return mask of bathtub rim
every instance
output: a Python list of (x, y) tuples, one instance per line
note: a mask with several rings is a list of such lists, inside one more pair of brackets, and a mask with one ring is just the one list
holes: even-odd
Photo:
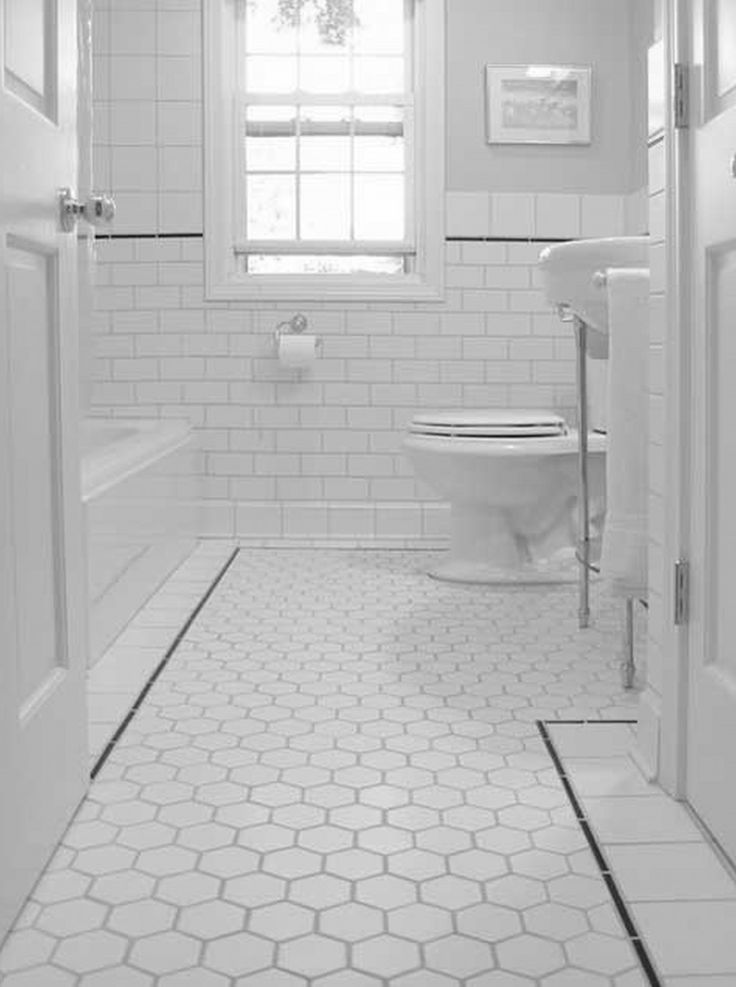
[(81, 427), (83, 431), (86, 425), (133, 429), (136, 434), (112, 442), (96, 452), (82, 456), (81, 471), (82, 503), (87, 504), (163, 457), (185, 446), (191, 439), (193, 430), (189, 421), (182, 419), (149, 419), (98, 417), (91, 416), (82, 420)]

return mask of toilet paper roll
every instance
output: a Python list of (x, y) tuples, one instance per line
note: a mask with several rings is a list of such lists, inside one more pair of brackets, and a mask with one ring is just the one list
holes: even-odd
[(317, 359), (317, 336), (310, 334), (289, 334), (285, 333), (279, 336), (278, 347), (278, 357), (282, 366), (291, 369), (303, 369), (311, 365)]

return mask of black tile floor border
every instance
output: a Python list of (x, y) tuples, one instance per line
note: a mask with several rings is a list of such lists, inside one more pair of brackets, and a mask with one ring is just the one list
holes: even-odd
[(581, 725), (634, 725), (636, 720), (567, 720), (537, 721), (537, 727), (580, 827), (586, 839), (617, 912), (648, 981), (650, 987), (663, 987), (663, 983), (658, 974), (649, 953), (615, 881), (615, 877), (568, 776), (548, 730), (548, 726)]
[(214, 593), (240, 553), (240, 548), (236, 548), (228, 558), (179, 631), (163, 657), (150, 676), (122, 721), (96, 761), (90, 773), (91, 781), (96, 778), (137, 713), (149, 692), (178, 648), (187, 633)]

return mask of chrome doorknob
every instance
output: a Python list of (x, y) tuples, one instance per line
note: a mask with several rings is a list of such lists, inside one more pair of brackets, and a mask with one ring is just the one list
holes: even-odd
[(80, 217), (93, 226), (100, 226), (109, 224), (114, 219), (116, 208), (114, 200), (111, 195), (92, 193), (82, 202), (76, 199), (69, 187), (61, 190), (59, 194), (60, 216), (60, 224), (63, 232), (73, 232)]

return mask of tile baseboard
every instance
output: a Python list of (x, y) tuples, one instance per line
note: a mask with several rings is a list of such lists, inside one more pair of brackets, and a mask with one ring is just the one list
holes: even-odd
[(199, 505), (203, 523), (202, 538), (235, 538), (240, 542), (259, 546), (290, 545), (301, 547), (323, 547), (327, 546), (364, 547), (444, 548), (449, 541), (450, 505), (434, 502), (389, 502), (255, 501), (243, 502), (221, 501), (204, 501)]

